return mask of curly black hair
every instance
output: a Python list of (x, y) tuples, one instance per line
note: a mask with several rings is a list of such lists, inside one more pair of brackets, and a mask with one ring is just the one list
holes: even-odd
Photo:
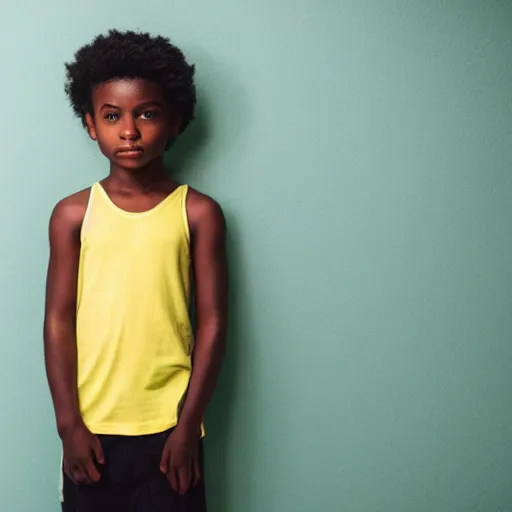
[(65, 91), (75, 113), (86, 127), (85, 115), (92, 112), (91, 94), (94, 86), (114, 79), (125, 78), (139, 78), (152, 80), (162, 84), (170, 106), (182, 116), (182, 133), (194, 118), (194, 113), (196, 102), (196, 91), (194, 83), (195, 66), (188, 64), (181, 50), (172, 44), (168, 38), (132, 31), (121, 32), (117, 30), (111, 30), (105, 35), (99, 35), (91, 43), (80, 48), (75, 54), (74, 62), (66, 63), (66, 78)]

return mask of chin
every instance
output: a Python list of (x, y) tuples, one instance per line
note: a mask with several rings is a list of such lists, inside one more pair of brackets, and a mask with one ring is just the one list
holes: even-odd
[(143, 169), (149, 165), (151, 161), (147, 161), (146, 159), (113, 159), (112, 162), (114, 162), (117, 167), (123, 168), (129, 170), (135, 171)]

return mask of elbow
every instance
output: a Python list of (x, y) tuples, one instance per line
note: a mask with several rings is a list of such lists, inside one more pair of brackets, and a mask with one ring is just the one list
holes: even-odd
[(45, 348), (60, 343), (61, 340), (65, 340), (75, 336), (75, 319), (70, 315), (62, 315), (64, 316), (47, 314), (45, 316), (43, 327), (43, 336)]
[(199, 322), (197, 326), (196, 339), (196, 346), (212, 350), (213, 351), (218, 351), (223, 352), (226, 342), (226, 322), (216, 318), (208, 321)]

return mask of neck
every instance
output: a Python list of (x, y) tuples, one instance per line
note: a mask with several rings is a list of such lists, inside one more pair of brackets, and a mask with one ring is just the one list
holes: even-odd
[(136, 189), (144, 191), (152, 188), (157, 184), (170, 181), (163, 164), (163, 158), (159, 158), (151, 162), (146, 166), (142, 168), (133, 170), (117, 166), (111, 163), (110, 173), (106, 181), (115, 186), (125, 189)]

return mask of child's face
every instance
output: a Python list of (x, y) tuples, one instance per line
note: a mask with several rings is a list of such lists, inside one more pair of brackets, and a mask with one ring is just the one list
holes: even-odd
[(97, 141), (102, 152), (111, 162), (123, 168), (139, 169), (144, 167), (164, 153), (167, 142), (178, 134), (180, 122), (179, 116), (173, 116), (165, 99), (163, 88), (158, 83), (143, 79), (120, 79), (96, 85), (92, 93), (93, 115), (87, 114), (86, 121), (91, 138)]

